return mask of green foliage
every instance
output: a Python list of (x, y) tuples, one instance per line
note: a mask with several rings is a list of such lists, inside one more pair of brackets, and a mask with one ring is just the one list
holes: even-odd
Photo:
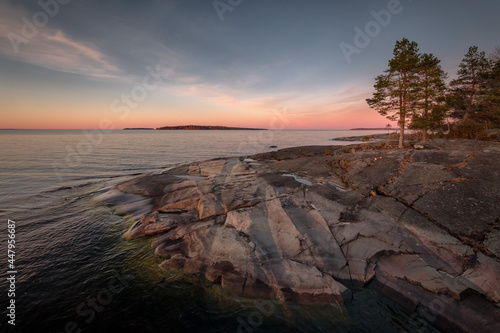
[(362, 139), (363, 142), (367, 142), (370, 141), (370, 137), (368, 136), (364, 136)]
[(446, 87), (445, 80), (448, 76), (442, 69), (440, 65), (440, 60), (433, 55), (425, 53), (420, 56), (418, 76), (419, 80), (415, 87), (415, 100), (411, 102), (415, 103), (415, 109), (410, 126), (411, 129), (421, 129), (424, 141), (427, 139), (427, 134), (428, 130), (432, 130), (440, 126), (447, 113), (446, 100)]
[(447, 75), (440, 66), (440, 60), (431, 54), (419, 54), (417, 43), (404, 39), (397, 42), (394, 51), (394, 57), (389, 62), (389, 67), (385, 72), (386, 74), (378, 76), (374, 85), (375, 91), (372, 98), (367, 100), (368, 105), (391, 120), (397, 121), (401, 130), (400, 147), (404, 133), (404, 127), (410, 119), (409, 128), (422, 130), (424, 140), (426, 139), (428, 130), (438, 127), (446, 116), (446, 89), (445, 80)]
[(458, 73), (458, 78), (450, 82), (450, 93), (448, 101), (453, 109), (451, 116), (458, 119), (472, 119), (477, 120), (481, 117), (481, 113), (485, 111), (481, 96), (486, 92), (484, 90), (487, 86), (487, 79), (491, 66), (490, 62), (487, 58), (485, 52), (479, 52), (477, 46), (471, 46), (461, 63)]
[(369, 106), (377, 111), (382, 115), (393, 121), (397, 121), (400, 128), (400, 142), (399, 147), (403, 148), (404, 130), (407, 121), (411, 118), (415, 104), (415, 86), (418, 81), (419, 60), (420, 56), (417, 42), (411, 42), (404, 37), (401, 41), (397, 41), (393, 53), (393, 58), (389, 61), (389, 65), (383, 75), (379, 75), (375, 80), (373, 97), (366, 100)]
[(420, 54), (416, 43), (404, 38), (396, 43), (392, 58), (383, 74), (376, 77), (374, 87), (375, 91), (372, 97), (366, 100), (369, 106), (393, 121), (397, 121), (400, 129), (400, 147), (403, 146), (404, 131), (406, 124), (411, 129), (420, 129), (425, 141), (429, 130), (433, 131), (443, 127), (444, 119), (454, 118), (460, 120), (453, 127), (449, 134), (451, 138), (463, 138), (476, 139), (485, 137), (485, 128), (500, 128), (500, 46), (496, 49), (489, 60), (484, 52), (480, 52), (476, 46), (470, 47), (460, 65), (457, 78), (451, 81), (449, 89), (445, 82), (447, 75), (441, 67), (440, 62), (433, 54)]
[(450, 83), (451, 88), (448, 97), (448, 104), (453, 108), (452, 117), (458, 119), (470, 119), (481, 124), (486, 128), (491, 128), (500, 127), (500, 49), (498, 48), (491, 56), (491, 60), (488, 60), (484, 52), (479, 52), (476, 46), (471, 47), (460, 65), (460, 69), (458, 72), (458, 78)]
[(480, 111), (475, 114), (473, 119), (483, 124), (488, 128), (500, 128), (500, 60), (498, 60), (492, 67), (490, 71), (484, 75), (485, 86), (480, 92), (478, 97), (480, 100)]
[(408, 129), (417, 129), (421, 130), (424, 134), (424, 138), (428, 130), (434, 130), (442, 126), (443, 121), (447, 114), (448, 108), (446, 105), (433, 105), (431, 109), (427, 110), (420, 114), (416, 113), (413, 116), (410, 124)]

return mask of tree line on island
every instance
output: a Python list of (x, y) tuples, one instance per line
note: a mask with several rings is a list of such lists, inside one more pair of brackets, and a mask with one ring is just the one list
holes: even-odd
[(404, 133), (405, 127), (421, 131), (423, 141), (427, 140), (429, 132), (441, 128), (447, 122), (452, 124), (449, 136), (453, 138), (466, 138), (475, 139), (485, 135), (487, 129), (500, 127), (500, 47), (489, 57), (475, 46), (470, 47), (461, 63), (456, 78), (447, 84), (446, 80), (448, 76), (441, 66), (441, 62), (434, 54), (420, 53), (416, 42), (404, 38), (397, 42), (394, 49), (393, 58), (389, 60), (388, 67), (383, 74), (376, 77), (374, 87), (375, 91), (372, 97), (366, 100), (369, 106), (390, 120), (397, 121), (400, 129), (399, 144), (400, 149), (404, 147)]
[[(254, 131), (258, 130), (259, 131), (266, 130), (268, 129), (252, 128), (232, 127), (220, 126), (216, 126), (194, 125), (181, 125), (179, 126), (165, 126), (156, 128), (156, 130), (254, 130)], [(155, 128), (124, 128), (124, 130), (155, 130)]]
[(165, 126), (156, 128), (156, 130), (265, 130), (267, 129), (253, 128), (231, 127), (221, 126), (213, 126), (191, 125), (182, 125), (180, 126)]

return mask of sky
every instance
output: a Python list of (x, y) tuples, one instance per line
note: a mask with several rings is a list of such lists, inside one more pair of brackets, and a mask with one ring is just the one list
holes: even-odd
[(375, 77), (386, 69), (396, 41), (405, 37), (418, 43), (421, 51), (436, 55), (452, 80), (460, 62), (470, 46), (475, 45), (488, 54), (500, 45), (498, 16), (500, 5), (499, 0), (453, 1), (419, 0), (344, 1), (330, 0), (106, 0), (0, 0), (0, 128), (53, 129), (77, 129), (172, 126), (189, 124), (252, 127), (275, 129), (347, 129), (355, 127), (383, 127), (390, 122), (368, 106), (364, 101), (372, 96)]

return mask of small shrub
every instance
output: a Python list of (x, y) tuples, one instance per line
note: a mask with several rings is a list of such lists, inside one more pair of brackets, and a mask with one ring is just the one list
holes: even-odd
[(463, 120), (453, 126), (450, 131), (449, 136), (450, 139), (473, 139), (478, 140), (485, 139), (487, 135), (485, 129), (479, 124), (471, 120)]
[(364, 136), (362, 139), (363, 142), (367, 142), (370, 141), (370, 137), (368, 136)]

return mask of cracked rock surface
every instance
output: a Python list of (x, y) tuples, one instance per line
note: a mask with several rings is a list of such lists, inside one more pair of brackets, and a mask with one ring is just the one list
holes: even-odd
[(285, 301), (342, 303), (350, 301), (353, 290), (365, 287), (374, 288), (410, 311), (416, 311), (439, 327), (456, 331), (473, 331), (480, 327), (482, 332), (500, 332), (500, 144), (463, 140), (459, 141), (435, 141), (429, 149), (388, 149), (381, 143), (344, 147), (298, 147), (246, 157), (209, 160), (174, 168), (159, 174), (139, 177), (117, 186), (118, 191), (150, 198), (153, 208), (125, 233), (128, 240), (152, 235), (156, 255), (165, 258), (161, 266), (167, 269), (201, 275), (231, 292), (246, 297), (272, 298)]

